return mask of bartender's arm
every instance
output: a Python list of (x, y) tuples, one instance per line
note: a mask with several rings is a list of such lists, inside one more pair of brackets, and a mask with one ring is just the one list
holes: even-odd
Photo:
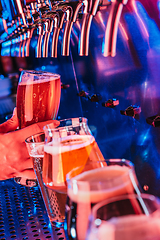
[[(0, 180), (4, 180), (9, 178), (18, 177), (26, 177), (31, 179), (36, 176), (35, 175), (33, 169), (33, 164), (30, 158), (25, 144), (25, 140), (27, 137), (37, 133), (43, 131), (43, 126), (51, 122), (53, 122), (53, 120), (43, 122), (34, 124), (25, 128), (15, 131), (17, 129), (18, 125), (18, 121), (16, 112), (15, 108), (12, 118), (2, 124), (0, 124)], [(59, 126), (59, 122), (54, 120), (55, 126)]]

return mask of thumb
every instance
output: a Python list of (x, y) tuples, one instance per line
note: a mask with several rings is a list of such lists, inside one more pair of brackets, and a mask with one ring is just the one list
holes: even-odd
[(13, 113), (12, 117), (5, 122), (1, 124), (0, 125), (0, 133), (5, 133), (16, 130), (18, 126), (18, 124), (17, 111), (16, 106), (13, 111)]

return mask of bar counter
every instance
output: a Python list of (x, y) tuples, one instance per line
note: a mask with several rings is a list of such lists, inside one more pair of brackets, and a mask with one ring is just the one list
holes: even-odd
[(38, 186), (30, 188), (18, 184), (14, 182), (14, 179), (8, 179), (10, 180), (0, 181), (0, 240), (10, 240), (14, 239), (19, 240), (28, 240), (26, 239), (35, 240), (43, 240), (47, 239), (54, 240), (66, 240), (65, 235), (63, 229), (58, 228), (51, 226), (44, 204), (40, 191)]

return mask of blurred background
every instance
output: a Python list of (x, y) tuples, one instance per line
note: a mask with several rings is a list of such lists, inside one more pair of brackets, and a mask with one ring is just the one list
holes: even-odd
[(1, 0), (0, 19), (0, 44), (1, 51), (0, 60), (0, 123), (4, 122), (6, 115), (10, 115), (16, 105), (16, 92), (20, 72), (24, 69), (32, 69), (53, 72), (61, 75), (61, 101), (57, 119), (83, 116), (88, 118), (88, 123), (105, 158), (123, 158), (131, 160), (135, 165), (136, 172), (141, 185), (144, 190), (160, 197), (160, 96), (160, 0), (110, 0), (62, 1), (41, 1)]

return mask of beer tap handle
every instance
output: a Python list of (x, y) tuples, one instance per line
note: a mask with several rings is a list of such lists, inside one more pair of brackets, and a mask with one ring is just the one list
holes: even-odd
[(93, 17), (94, 16), (95, 16), (99, 5), (99, 1), (101, 0), (92, 0), (94, 1), (87, 0), (89, 1), (84, 1), (84, 12), (82, 21), (81, 32), (79, 48), (79, 55), (82, 56), (88, 56), (89, 48), (89, 39), (90, 29)]
[(121, 15), (123, 7), (123, 6), (127, 4), (128, 0), (112, 0), (111, 8), (108, 19), (105, 34), (105, 38), (104, 51), (104, 55), (105, 57), (110, 56), (114, 57), (116, 54), (116, 47), (117, 37), (118, 25)]
[(62, 51), (62, 55), (65, 56), (69, 56), (70, 42), (71, 32), (73, 24), (76, 21), (78, 13), (83, 4), (83, 2), (81, 1), (73, 1), (68, 3), (66, 9), (65, 8), (66, 16), (66, 22), (63, 36)]

